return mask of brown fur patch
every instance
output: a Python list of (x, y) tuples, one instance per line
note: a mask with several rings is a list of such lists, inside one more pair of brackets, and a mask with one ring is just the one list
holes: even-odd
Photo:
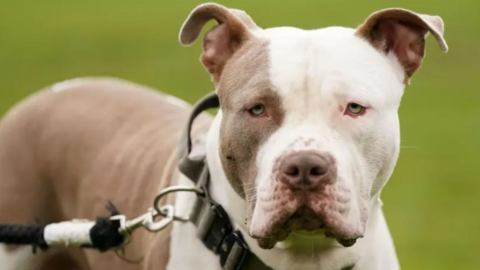
[(367, 40), (376, 48), (381, 52), (385, 52), (393, 51), (401, 64), (405, 70), (405, 84), (408, 84), (409, 80), (422, 63), (424, 57), (425, 45), (425, 37), (427, 32), (431, 32), (436, 39), (442, 50), (446, 52), (448, 47), (443, 37), (443, 22), (441, 17), (418, 14), (408, 10), (400, 9), (386, 9), (374, 13), (360, 26), (357, 28), (356, 35)]
[[(125, 81), (108, 79), (90, 79), (84, 83), (59, 92), (46, 91), (21, 103), (8, 114), (0, 125), (0, 198), (0, 223), (34, 223), (37, 217), (41, 223), (51, 223), (79, 218), (94, 219), (98, 216), (108, 215), (105, 205), (110, 200), (127, 218), (134, 218), (144, 213), (150, 207), (156, 194), (162, 189), (170, 185), (175, 177), (175, 162), (169, 162), (175, 155), (176, 143), (189, 115), (189, 110), (168, 102), (159, 94), (151, 89)], [(165, 269), (169, 256), (169, 229), (153, 235), (142, 230), (135, 231), (132, 241), (126, 248), (127, 258), (135, 260), (144, 256), (145, 260), (140, 264), (132, 265), (119, 259), (113, 252), (102, 253), (86, 250), (82, 260), (91, 270), (110, 269), (134, 270), (147, 269)], [(211, 120), (209, 116), (202, 115), (196, 120), (192, 134), (193, 138), (206, 131)], [(65, 261), (59, 259), (51, 262), (56, 266), (49, 270), (65, 269), (57, 266)], [(164, 203), (173, 203), (174, 196), (170, 196)]]
[[(257, 173), (256, 163), (256, 156), (260, 147), (282, 124), (284, 117), (284, 113), (280, 98), (269, 81), (269, 75), (268, 42), (260, 39), (252, 39), (243, 45), (241, 49), (229, 61), (217, 88), (223, 115), (220, 131), (220, 155), (224, 170), (232, 186), (239, 195), (249, 201), (255, 193), (254, 180)], [(258, 104), (263, 104), (266, 110), (267, 117), (253, 117), (247, 110)], [(253, 211), (253, 201), (249, 205), (249, 211)]]
[(203, 53), (201, 57), (201, 61), (211, 75), (214, 82), (218, 82), (222, 74), (224, 67), (234, 53), (241, 47), (244, 42), (252, 37), (250, 30), (258, 27), (247, 13), (241, 10), (231, 9), (225, 7), (214, 3), (207, 3), (209, 4), (200, 5), (195, 8), (185, 22), (180, 33), (180, 42), (185, 45), (192, 44), (198, 37), (204, 25), (209, 21), (213, 19), (217, 21), (218, 25), (206, 33), (203, 42)]

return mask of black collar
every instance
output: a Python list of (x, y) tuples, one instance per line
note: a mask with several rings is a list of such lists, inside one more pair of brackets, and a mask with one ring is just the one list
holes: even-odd
[[(219, 107), (219, 101), (218, 97), (214, 92), (200, 99), (195, 105), (185, 128), (178, 143), (178, 166), (180, 171), (195, 183), (197, 187), (203, 190), (203, 194), (198, 194), (192, 213), (189, 221), (196, 225), (197, 229), (197, 235), (209, 250), (220, 256), (220, 264), (223, 270), (274, 270), (264, 264), (260, 259), (251, 252), (240, 231), (235, 231), (232, 227), (230, 219), (222, 206), (214, 202), (209, 196), (208, 189), (210, 178), (209, 172), (205, 156), (191, 157), (190, 155), (192, 144), (190, 135), (193, 122), (197, 116), (206, 110)], [(340, 269), (342, 270), (352, 270), (353, 266)]]

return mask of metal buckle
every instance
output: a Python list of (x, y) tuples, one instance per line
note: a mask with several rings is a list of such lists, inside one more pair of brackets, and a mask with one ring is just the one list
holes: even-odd
[(204, 231), (203, 235), (199, 235), (203, 243), (211, 250), (215, 253), (218, 254), (225, 236), (229, 235), (232, 231), (232, 227), (230, 219), (225, 211), (222, 206), (216, 204), (212, 205), (209, 204), (208, 210), (204, 209), (209, 212), (204, 214), (203, 222), (201, 222), (196, 226), (200, 231)]
[(220, 259), (220, 264), (224, 270), (238, 270), (242, 269), (246, 260), (250, 253), (248, 246), (239, 231), (235, 231), (224, 238), (221, 247), (219, 251)]

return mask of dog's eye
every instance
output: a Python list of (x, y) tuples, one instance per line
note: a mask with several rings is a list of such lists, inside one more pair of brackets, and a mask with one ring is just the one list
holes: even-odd
[(260, 104), (259, 104), (257, 105), (256, 105), (249, 110), (252, 115), (257, 117), (262, 116), (265, 114), (265, 106)]
[(347, 107), (347, 112), (348, 114), (356, 116), (361, 115), (365, 112), (365, 107), (362, 106), (356, 103), (349, 103)]

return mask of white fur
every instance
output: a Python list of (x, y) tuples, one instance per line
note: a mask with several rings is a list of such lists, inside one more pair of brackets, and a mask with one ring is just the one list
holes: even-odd
[[(272, 193), (271, 189), (263, 188), (271, 185), (274, 162), (280, 156), (286, 152), (307, 147), (302, 142), (306, 140), (314, 141), (307, 149), (331, 153), (337, 161), (338, 181), (343, 181), (342, 185), (347, 187), (357, 199), (352, 199), (348, 219), (356, 228), (364, 228), (359, 224), (361, 203), (364, 197), (372, 195), (373, 215), (381, 215), (380, 209), (375, 207), (375, 200), (378, 189), (372, 192), (373, 185), (383, 187), (390, 176), (391, 170), (380, 175), (381, 168), (375, 165), (385, 160), (389, 161), (385, 166), (392, 169), (398, 156), (399, 146), (399, 136), (397, 111), (403, 92), (404, 73), (395, 57), (381, 55), (368, 43), (354, 35), (354, 29), (335, 27), (309, 31), (288, 27), (265, 30), (265, 36), (269, 41), (270, 79), (274, 87), (280, 94), (285, 112), (285, 119), (280, 129), (274, 133), (259, 151), (257, 157), (258, 176), (256, 180), (258, 193), (256, 206), (252, 220), (251, 231), (263, 226), (265, 215), (260, 204), (261, 192)], [(349, 256), (347, 249), (337, 249), (338, 257), (331, 255), (323, 256), (319, 253), (314, 260), (317, 264), (329, 264), (318, 268), (342, 267)], [(350, 101), (368, 107), (365, 116), (354, 118), (343, 114)], [(398, 266), (390, 260), (387, 264), (379, 263), (382, 258), (377, 256), (368, 260), (368, 270), (380, 269), (384, 270), (393, 269)], [(367, 227), (364, 239), (348, 250), (360, 253), (362, 245), (372, 232)], [(315, 267), (306, 265), (288, 265), (297, 269)], [(395, 258), (393, 246), (387, 249)], [(372, 223), (372, 218), (368, 225), (377, 226)]]
[[(343, 181), (342, 185), (357, 191), (356, 196), (367, 196), (374, 182), (386, 182), (386, 179), (375, 180), (379, 168), (370, 168), (368, 158), (373, 159), (375, 163), (382, 164), (377, 161), (396, 159), (398, 147), (391, 147), (395, 142), (391, 131), (391, 125), (397, 122), (396, 112), (403, 92), (403, 80), (402, 71), (398, 65), (393, 65), (391, 59), (380, 54), (369, 44), (354, 35), (354, 29), (334, 27), (312, 31), (307, 31), (289, 27), (265, 30), (265, 36), (269, 39), (270, 79), (274, 87), (281, 95), (286, 117), (282, 126), (267, 142), (260, 150), (257, 156), (258, 174), (257, 181), (259, 193), (252, 221), (252, 232), (263, 226), (262, 217), (266, 217), (262, 210), (260, 198), (266, 192), (266, 198), (273, 191), (267, 187), (271, 185), (271, 176), (275, 160), (284, 153), (290, 145), (299, 139), (315, 141), (314, 146), (308, 149), (331, 153), (337, 161), (339, 180)], [(368, 107), (366, 115), (355, 119), (343, 113), (351, 101)], [(357, 222), (360, 205), (357, 200), (351, 200), (351, 222)], [(375, 151), (375, 147), (388, 147), (382, 151)], [(377, 123), (390, 123), (382, 126)], [(365, 156), (365, 152), (369, 152), (370, 156)]]
[[(232, 189), (223, 171), (219, 155), (219, 140), (221, 111), (216, 117), (209, 134), (207, 146), (207, 158), (211, 173), (211, 193), (213, 198), (225, 208), (236, 227), (242, 231), (252, 251), (269, 266), (278, 270), (288, 269), (309, 270), (336, 270), (350, 263), (356, 263), (355, 270), (395, 270), (399, 269), (394, 247), (381, 209), (379, 194), (392, 172), (398, 156), (400, 138), (397, 112), (403, 92), (404, 74), (395, 57), (381, 55), (368, 43), (355, 36), (353, 29), (334, 27), (312, 31), (284, 27), (258, 31), (254, 34), (269, 39), (270, 79), (282, 98), (286, 116), (282, 127), (276, 131), (257, 153), (258, 176), (256, 180), (258, 190), (270, 180), (274, 160), (285, 151), (291, 143), (296, 150), (306, 146), (301, 143), (293, 144), (301, 136), (315, 141), (308, 147), (330, 152), (337, 159), (339, 174), (355, 196), (369, 196), (368, 206), (370, 213), (363, 238), (350, 248), (339, 248), (320, 236), (315, 240), (294, 234), (271, 250), (260, 249), (255, 240), (250, 237), (244, 224), (246, 204)], [(182, 225), (176, 224), (173, 231), (171, 248), (172, 258), (168, 269), (194, 269), (200, 265), (206, 269), (219, 269), (218, 258), (209, 253), (195, 236), (195, 228), (189, 224)], [(338, 108), (345, 108), (350, 101), (370, 107), (365, 115), (354, 119), (343, 114)], [(179, 194), (176, 206), (187, 212), (193, 202), (192, 194)], [(293, 249), (307, 248), (310, 243), (311, 258), (301, 260), (293, 253)], [(262, 223), (263, 214), (256, 207), (251, 226)], [(352, 221), (358, 214), (357, 200), (352, 200), (351, 211)], [(380, 169), (376, 163), (385, 164)]]

